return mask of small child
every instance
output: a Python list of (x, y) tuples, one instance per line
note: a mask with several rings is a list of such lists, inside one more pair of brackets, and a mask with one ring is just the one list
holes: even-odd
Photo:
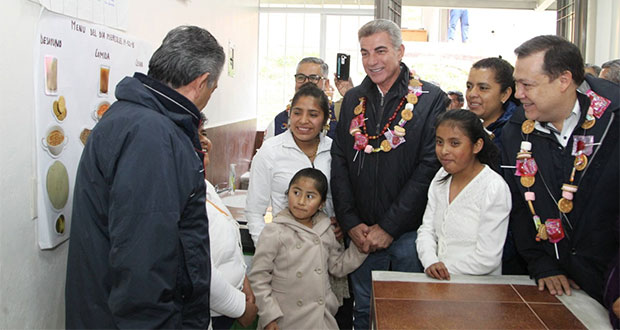
[(490, 139), (476, 115), (469, 110), (456, 110), (443, 113), (437, 118), (436, 131), (436, 154), (442, 166), (433, 179), (428, 190), (428, 202), (418, 234), (416, 245), (419, 257), (427, 275), (436, 279), (449, 280), (451, 274), (484, 275), (488, 274), (501, 275), (501, 265), (502, 253), (508, 227), (508, 221), (511, 208), (511, 197), (509, 189), (503, 178), (492, 169), (497, 163), (497, 149)]
[(288, 207), (281, 211), (263, 230), (258, 241), (249, 277), (259, 311), (259, 329), (339, 329), (334, 317), (339, 304), (330, 286), (328, 273), (340, 277), (345, 276), (361, 265), (367, 255), (362, 253), (353, 245), (345, 251), (337, 241), (331, 226), (329, 217), (319, 209), (324, 205), (327, 196), (328, 184), (326, 177), (321, 171), (313, 168), (306, 168), (297, 172), (290, 182), (286, 194), (288, 198)]

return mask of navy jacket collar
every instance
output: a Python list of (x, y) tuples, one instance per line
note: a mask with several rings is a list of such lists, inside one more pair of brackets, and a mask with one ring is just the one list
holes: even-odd
[(162, 104), (165, 109), (155, 109), (168, 117), (178, 126), (179, 126), (192, 141), (194, 147), (201, 150), (197, 132), (200, 121), (200, 110), (188, 99), (170, 87), (161, 82), (141, 73), (136, 72), (133, 77), (140, 81), (158, 101)]

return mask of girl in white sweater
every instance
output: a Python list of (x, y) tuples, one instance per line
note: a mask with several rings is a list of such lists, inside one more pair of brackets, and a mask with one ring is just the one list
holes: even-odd
[(418, 237), (416, 243), (418, 254), (428, 276), (438, 279), (449, 280), (451, 274), (486, 275), (500, 275), (502, 252), (507, 230), (511, 203), (510, 191), (503, 178), (492, 169), (497, 163), (497, 149), (490, 139), (476, 115), (467, 110), (453, 110), (445, 113), (438, 117), (436, 127), (436, 154), (442, 166), (431, 183), (428, 193), (428, 201), (422, 224), (418, 230)]

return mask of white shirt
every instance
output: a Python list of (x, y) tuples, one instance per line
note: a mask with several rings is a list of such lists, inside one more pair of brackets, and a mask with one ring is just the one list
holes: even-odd
[(423, 218), (423, 222), (418, 231), (416, 246), (419, 258), (425, 269), (431, 265), (440, 261), (444, 263), (450, 274), (483, 275), (501, 275), (501, 260), (508, 227), (509, 214), (511, 209), (511, 196), (508, 186), (501, 176), (485, 165), (484, 169), (449, 203), (449, 189), (452, 177), (443, 182), (438, 181), (448, 174), (443, 168), (438, 171), (430, 185), (428, 193), (428, 202)]
[[(331, 157), (330, 152), (332, 141), (329, 137), (320, 135), (320, 140), (316, 156), (313, 164), (295, 142), (290, 129), (265, 141), (252, 160), (250, 172), (250, 177), (245, 210), (245, 216), (250, 234), (256, 246), (260, 234), (265, 225), (264, 216), (271, 202), (273, 216), (288, 206), (288, 200), (285, 193), (294, 174), (304, 168), (313, 167), (321, 171), (330, 181)], [(334, 215), (331, 193), (328, 186), (328, 196), (325, 205), (325, 211), (330, 217)]]
[(213, 185), (205, 180), (207, 188), (207, 199), (206, 206), (209, 225), (209, 231), (211, 258), (211, 268), (210, 311), (212, 317), (224, 315), (233, 318), (239, 318), (245, 311), (245, 294), (241, 291), (244, 281), (246, 269), (246, 265), (244, 261), (238, 222), (232, 217), (230, 212), (219, 197)]
[(538, 121), (535, 122), (535, 128), (539, 131), (549, 134), (553, 132), (558, 142), (564, 147), (566, 147), (569, 141), (569, 139), (578, 123), (581, 116), (581, 111), (580, 106), (578, 98), (569, 116), (565, 119), (563, 123), (561, 132), (554, 127), (552, 123), (547, 123), (548, 128), (544, 126)]

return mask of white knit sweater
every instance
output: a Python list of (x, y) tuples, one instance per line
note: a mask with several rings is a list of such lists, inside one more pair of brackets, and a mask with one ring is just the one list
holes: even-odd
[(485, 165), (484, 169), (449, 203), (449, 189), (452, 177), (444, 182), (439, 181), (448, 174), (442, 167), (438, 172), (431, 183), (428, 193), (428, 202), (423, 219), (423, 223), (418, 230), (416, 245), (419, 257), (425, 269), (436, 262), (443, 262), (451, 274), (486, 275), (500, 275), (502, 253), (508, 227), (508, 221), (511, 208), (511, 200), (509, 188), (501, 176)]

